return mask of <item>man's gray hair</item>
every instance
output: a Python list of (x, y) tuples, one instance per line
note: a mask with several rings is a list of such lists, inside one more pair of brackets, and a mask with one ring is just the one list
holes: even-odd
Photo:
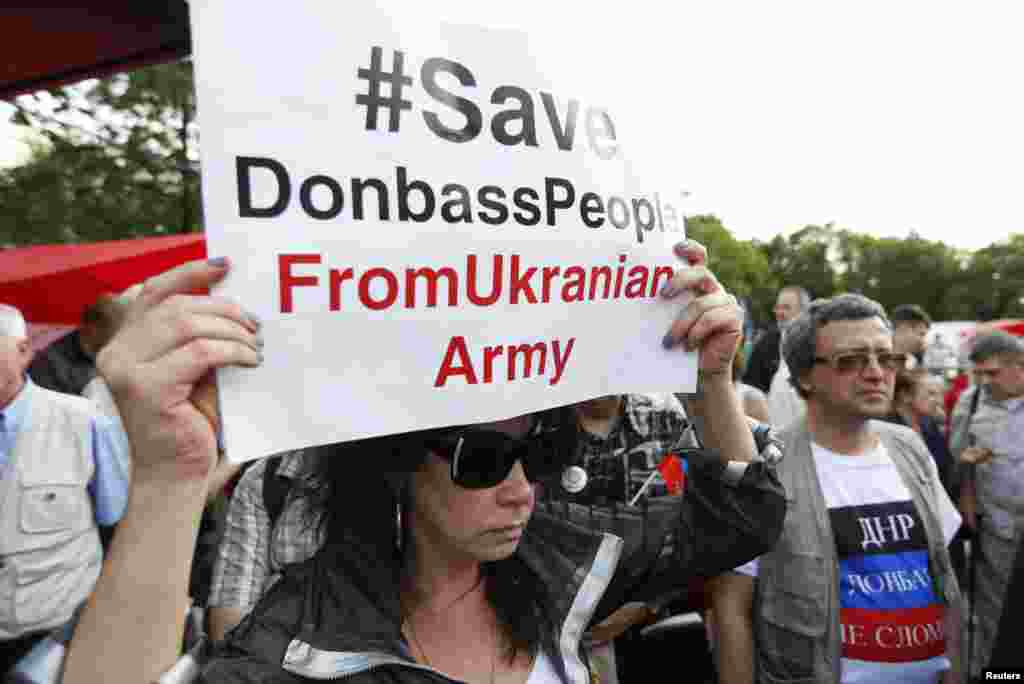
[(817, 331), (829, 322), (842, 321), (855, 321), (873, 318), (880, 318), (887, 329), (891, 332), (892, 326), (883, 307), (873, 300), (858, 294), (845, 293), (828, 299), (819, 299), (811, 302), (801, 315), (791, 322), (783, 338), (782, 347), (782, 356), (790, 371), (790, 381), (800, 396), (806, 399), (808, 395), (799, 384), (800, 377), (815, 366)]
[(978, 335), (972, 343), (969, 359), (972, 363), (982, 363), (994, 357), (1006, 354), (1019, 355), (1024, 355), (1024, 342), (1020, 338), (1003, 331), (995, 331)]
[(14, 337), (20, 339), (27, 339), (27, 325), (21, 311), (14, 307), (6, 304), (0, 303), (0, 335)]

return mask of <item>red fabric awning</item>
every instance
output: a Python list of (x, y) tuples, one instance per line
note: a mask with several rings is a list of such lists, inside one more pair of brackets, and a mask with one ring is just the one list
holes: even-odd
[(19, 94), (127, 70), (148, 64), (169, 61), (191, 53), (188, 7), (185, 0), (104, 0), (85, 0), (74, 3), (39, 0), (35, 2), (4, 3), (0, 10), (0, 22), (3, 38), (0, 42), (0, 99), (10, 99)]
[(77, 325), (83, 310), (103, 293), (118, 293), (151, 276), (191, 260), (205, 258), (206, 250), (205, 237), (201, 233), (71, 245), (41, 245), (0, 251), (0, 301), (18, 307), (31, 323)]

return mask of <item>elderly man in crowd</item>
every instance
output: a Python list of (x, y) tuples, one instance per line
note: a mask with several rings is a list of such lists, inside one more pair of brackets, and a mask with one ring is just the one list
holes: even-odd
[(97, 525), (113, 525), (121, 516), (127, 503), (128, 477), (127, 444), (123, 433), (85, 399), (40, 388), (25, 376), (32, 357), (25, 320), (17, 309), (0, 303), (0, 677), (52, 629), (66, 623), (89, 595), (100, 573), (102, 554)]
[(823, 684), (959, 681), (960, 594), (946, 547), (960, 525), (960, 517), (939, 480), (934, 461), (918, 435), (906, 427), (876, 421), (890, 410), (896, 372), (905, 365), (906, 354), (894, 351), (892, 327), (880, 305), (862, 296), (849, 294), (815, 302), (790, 326), (783, 343), (783, 356), (791, 369), (794, 387), (807, 402), (806, 415), (781, 433), (785, 454), (778, 471), (791, 500), (782, 536), (774, 550), (738, 570), (751, 580), (735, 590), (746, 599), (726, 603), (719, 618), (723, 684), (786, 681)]
[(1014, 560), (1017, 541), (1024, 530), (1024, 341), (1003, 332), (994, 332), (976, 337), (970, 355), (977, 386), (963, 393), (953, 412), (951, 440), (951, 450), (960, 464), (960, 506), (967, 526), (974, 531), (974, 569), (976, 580), (973, 597), (974, 647), (971, 660), (973, 673), (976, 677), (988, 660), (994, 642)]

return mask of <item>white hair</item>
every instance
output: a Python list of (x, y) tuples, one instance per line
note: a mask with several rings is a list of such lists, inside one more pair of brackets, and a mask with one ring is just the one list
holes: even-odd
[(20, 310), (12, 306), (0, 303), (0, 335), (14, 337), (20, 339), (27, 339), (27, 326), (24, 318)]

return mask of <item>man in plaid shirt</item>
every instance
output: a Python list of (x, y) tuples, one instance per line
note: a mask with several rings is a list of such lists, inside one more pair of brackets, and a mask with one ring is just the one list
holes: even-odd
[(308, 559), (318, 550), (320, 542), (299, 499), (292, 501), (286, 498), (278, 517), (273, 526), (264, 499), (265, 470), (269, 466), (274, 468), (285, 492), (290, 491), (290, 483), (303, 476), (310, 461), (316, 454), (315, 448), (290, 452), (277, 459), (264, 459), (255, 463), (245, 471), (233, 492), (214, 569), (208, 604), (210, 637), (218, 641), (251, 610), (261, 596), (279, 577), (282, 568), (287, 564)]
[[(558, 499), (567, 495), (576, 503), (631, 502), (667, 454), (697, 447), (697, 442), (681, 403), (671, 394), (628, 394), (608, 396), (578, 403), (575, 407), (581, 431), (576, 463), (587, 472), (587, 485), (578, 493), (559, 493)], [(667, 494), (665, 483), (657, 475), (644, 491), (645, 496), (659, 496)]]

